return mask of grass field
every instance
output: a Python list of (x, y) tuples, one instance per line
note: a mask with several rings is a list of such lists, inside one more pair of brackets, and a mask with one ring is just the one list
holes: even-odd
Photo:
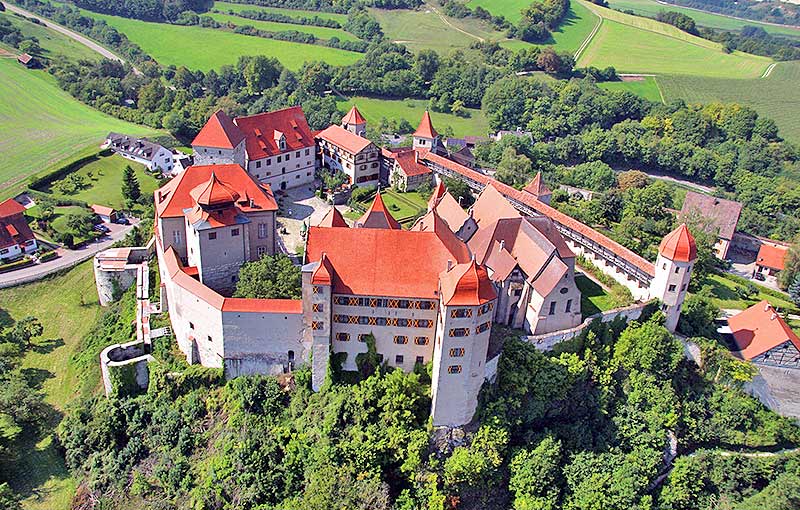
[[(337, 99), (337, 105), (340, 110), (347, 111), (355, 104), (371, 125), (377, 125), (382, 118), (399, 121), (405, 118), (414, 128), (418, 125), (428, 104), (426, 100), (416, 99), (394, 100), (363, 97), (354, 97), (347, 99)], [(431, 118), (435, 128), (442, 134), (447, 126), (451, 127), (455, 136), (476, 135), (485, 135), (489, 132), (488, 121), (479, 109), (468, 109), (470, 117), (466, 118), (444, 113), (430, 112)]]
[[(618, 72), (637, 73), (674, 74), (713, 77), (757, 78), (765, 71), (771, 61), (770, 59), (741, 53), (726, 54), (715, 43), (681, 33), (687, 37), (676, 37), (669, 34), (669, 30), (652, 31), (649, 27), (652, 20), (632, 16), (622, 15), (628, 18), (621, 21), (604, 19), (601, 27), (579, 59), (578, 66), (615, 67)], [(616, 12), (605, 9), (603, 15)], [(623, 21), (636, 24), (623, 24)]]
[(110, 130), (136, 135), (154, 133), (153, 129), (125, 122), (106, 115), (76, 100), (57, 86), (53, 78), (46, 71), (28, 71), (11, 59), (0, 59), (0, 153), (2, 157), (0, 168), (0, 193), (4, 194), (15, 184), (22, 183), (31, 175), (69, 156), (91, 144), (99, 144)]
[(655, 77), (648, 76), (638, 81), (626, 81), (606, 82), (598, 83), (598, 86), (606, 90), (623, 90), (631, 92), (651, 101), (658, 102), (662, 102), (662, 98)]
[[(85, 177), (90, 186), (72, 195), (60, 195), (56, 190), (48, 189), (43, 191), (50, 193), (56, 198), (61, 196), (65, 198), (83, 201), (89, 204), (98, 204), (112, 207), (116, 209), (125, 209), (125, 202), (121, 192), (123, 171), (126, 165), (130, 165), (134, 170), (139, 182), (141, 190), (143, 196), (150, 196), (159, 185), (159, 181), (145, 170), (144, 166), (128, 160), (118, 155), (102, 156), (78, 169), (74, 173)], [(87, 176), (91, 173), (92, 177)]]
[(343, 25), (347, 20), (347, 14), (342, 14), (303, 10), (299, 10), (284, 8), (257, 6), (259, 5), (233, 3), (227, 2), (216, 1), (211, 8), (227, 12), (229, 11), (240, 12), (245, 10), (266, 12), (282, 14), (294, 17), (312, 17), (316, 16), (325, 19), (329, 19), (337, 21)]
[(237, 34), (220, 30), (195, 26), (182, 26), (149, 22), (94, 13), (82, 9), (82, 13), (97, 19), (102, 19), (120, 31), (163, 65), (176, 65), (205, 71), (216, 69), (225, 64), (234, 64), (239, 56), (254, 55), (264, 55), (277, 58), (283, 65), (292, 70), (299, 69), (305, 61), (321, 60), (333, 65), (349, 65), (362, 58), (360, 53), (314, 45), (268, 39)]
[(344, 30), (317, 26), (285, 23), (255, 20), (227, 14), (208, 13), (207, 15), (222, 23), (232, 23), (237, 26), (249, 25), (261, 30), (277, 32), (284, 31), (295, 30), (299, 32), (311, 34), (320, 39), (328, 40), (334, 37), (344, 41), (355, 41), (359, 40), (356, 36)]
[(618, 306), (616, 301), (613, 296), (609, 293), (600, 285), (585, 275), (578, 273), (575, 277), (575, 282), (581, 293), (581, 312), (584, 319), (594, 314), (614, 308)]
[(738, 31), (744, 26), (748, 25), (761, 27), (770, 34), (800, 38), (800, 29), (789, 27), (776, 26), (755, 21), (745, 21), (717, 14), (695, 10), (675, 5), (665, 5), (652, 0), (609, 0), (609, 4), (612, 9), (623, 10), (630, 10), (642, 16), (655, 17), (659, 12), (664, 11), (680, 12), (694, 19), (698, 25), (718, 29)]
[[(10, 11), (0, 12), (0, 17), (9, 20), (12, 24), (20, 29), (24, 37), (36, 37), (43, 51), (39, 56), (52, 60), (66, 57), (75, 60), (81, 59), (90, 60), (99, 60), (101, 56), (84, 45), (55, 31), (49, 29), (45, 26), (33, 23), (9, 12)], [(14, 53), (19, 53), (16, 49), (0, 42), (0, 46), (5, 48)]]
[(797, 92), (800, 81), (800, 62), (779, 62), (767, 78), (751, 80), (662, 75), (658, 76), (657, 81), (667, 100), (682, 99), (690, 103), (704, 103), (718, 101), (745, 104), (754, 108), (762, 115), (773, 119), (779, 127), (781, 136), (800, 144), (800, 96)]
[[(79, 384), (77, 373), (70, 361), (79, 348), (81, 340), (93, 326), (100, 313), (92, 272), (92, 261), (87, 261), (67, 273), (25, 286), (0, 290), (1, 307), (16, 320), (32, 315), (39, 318), (44, 328), (44, 334), (27, 354), (22, 367), (31, 375), (41, 380), (46, 402), (56, 409), (50, 425), (53, 429), (59, 420), (59, 414), (74, 397)], [(68, 510), (77, 484), (71, 477), (47, 430), (41, 437), (32, 432), (25, 436), (25, 454), (14, 461), (10, 483), (13, 489), (24, 496), (23, 507), (29, 510)]]
[(797, 313), (797, 306), (785, 299), (779, 298), (767, 293), (759, 291), (752, 299), (742, 299), (735, 290), (742, 285), (722, 275), (718, 274), (713, 274), (708, 277), (708, 282), (711, 286), (712, 302), (721, 309), (744, 309), (762, 300), (766, 300), (775, 307), (783, 311), (790, 310), (794, 313)]

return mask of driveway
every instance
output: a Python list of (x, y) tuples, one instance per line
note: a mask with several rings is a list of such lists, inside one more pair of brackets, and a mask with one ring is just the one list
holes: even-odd
[(61, 247), (57, 249), (58, 257), (43, 263), (39, 263), (20, 269), (0, 274), (0, 288), (10, 287), (27, 283), (38, 280), (58, 271), (70, 268), (92, 257), (97, 253), (108, 248), (114, 243), (124, 237), (138, 223), (138, 219), (130, 225), (123, 225), (103, 223), (110, 229), (110, 233), (94, 242), (84, 244), (82, 247), (73, 250)]

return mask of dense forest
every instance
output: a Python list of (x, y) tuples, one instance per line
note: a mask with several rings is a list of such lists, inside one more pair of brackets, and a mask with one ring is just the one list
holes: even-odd
[[(800, 443), (800, 430), (790, 420), (778, 417), (739, 389), (753, 374), (749, 366), (730, 357), (713, 341), (695, 337), (703, 355), (703, 367), (684, 357), (684, 346), (661, 326), (662, 314), (649, 312), (640, 322), (597, 324), (581, 336), (546, 354), (497, 327), (494, 340), (504, 342), (496, 383), (483, 387), (477, 423), (456, 432), (432, 431), (429, 426), (430, 365), (408, 373), (362, 362), (358, 373), (343, 373), (332, 364), (329, 379), (318, 394), (310, 390), (310, 373), (303, 368), (288, 378), (249, 376), (225, 382), (218, 370), (186, 365), (168, 338), (157, 340), (147, 393), (106, 398), (87, 392), (59, 426), (58, 439), (70, 468), (83, 479), (72, 504), (75, 508), (222, 509), (431, 509), (661, 509), (712, 510), (719, 500), (730, 501), (730, 508), (788, 508), (800, 498), (798, 454), (758, 457), (717, 451), (718, 444), (737, 451), (770, 451)], [(103, 338), (130, 329), (129, 314), (134, 302), (128, 295), (100, 323), (84, 343), (88, 354), (102, 347)], [(700, 323), (705, 319), (701, 312), (690, 320)]]

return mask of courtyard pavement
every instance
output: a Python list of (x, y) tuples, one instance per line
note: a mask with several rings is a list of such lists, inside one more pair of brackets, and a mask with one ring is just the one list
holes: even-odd
[[(317, 225), (331, 208), (329, 204), (315, 195), (315, 187), (310, 184), (293, 189), (276, 192), (276, 198), (280, 206), (277, 222), (277, 228), (282, 250), (290, 255), (302, 252), (304, 244), (301, 234), (302, 225), (310, 226)], [(346, 206), (336, 206), (342, 214), (350, 209)]]

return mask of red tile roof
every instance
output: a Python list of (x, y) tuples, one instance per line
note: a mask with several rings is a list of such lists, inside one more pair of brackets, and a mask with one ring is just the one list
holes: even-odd
[(435, 188), (428, 202), (428, 209), (431, 210), (439, 200), (447, 191), (447, 189), (443, 181), (444, 180), (439, 179)]
[(21, 214), (25, 213), (25, 208), (19, 203), (12, 199), (8, 199), (0, 204), (0, 219), (14, 215)]
[(473, 260), (467, 263), (458, 264), (441, 274), (441, 292), (444, 305), (449, 306), (474, 306), (481, 305), (489, 301), (496, 299), (497, 295), (488, 277), (485, 269)]
[(697, 258), (697, 251), (695, 241), (686, 224), (682, 224), (664, 237), (659, 247), (659, 254), (670, 260), (682, 262), (691, 262)]
[(537, 197), (551, 195), (552, 193), (548, 187), (547, 187), (542, 178), (541, 172), (537, 172), (536, 176), (523, 188), (523, 190)]
[(731, 330), (738, 349), (738, 353), (742, 358), (750, 360), (788, 341), (789, 341), (800, 351), (800, 339), (797, 335), (785, 322), (768, 302), (764, 300), (728, 319), (728, 324)]
[(435, 204), (431, 210), (435, 210), (438, 215), (445, 221), (453, 232), (457, 232), (464, 224), (468, 220), (469, 216), (448, 191), (444, 193)]
[(93, 212), (98, 215), (104, 216), (108, 216), (112, 215), (115, 211), (113, 208), (100, 205), (94, 204), (90, 206), (90, 207)]
[[(246, 138), (246, 150), (250, 160), (255, 160), (276, 155), (290, 151), (294, 151), (315, 146), (314, 137), (301, 107), (295, 106), (290, 108), (244, 117), (239, 117), (234, 121)], [(277, 143), (282, 134), (285, 138), (286, 148), (282, 151)]]
[[(217, 179), (228, 187), (234, 190), (240, 195), (236, 204), (239, 209), (244, 212), (267, 211), (275, 211), (279, 208), (268, 185), (259, 183), (238, 165), (207, 165), (203, 166), (191, 166), (154, 193), (156, 212), (159, 217), (183, 217), (185, 209), (195, 208), (196, 204), (190, 193), (196, 188), (204, 183), (208, 183), (213, 172)], [(253, 207), (249, 206), (252, 199)]]
[(382, 199), (380, 192), (377, 192), (373, 201), (369, 208), (355, 223), (356, 227), (361, 228), (386, 229), (401, 229), (400, 225), (388, 211)]
[(190, 196), (194, 199), (197, 204), (204, 206), (218, 206), (232, 203), (238, 200), (240, 196), (235, 190), (220, 181), (216, 176), (215, 172), (212, 171), (211, 175), (207, 181), (199, 185), (190, 191)]
[(327, 128), (319, 132), (316, 136), (317, 139), (322, 139), (353, 154), (357, 154), (373, 145), (371, 141), (355, 134), (337, 125), (332, 125)]
[(413, 134), (414, 137), (421, 137), (433, 139), (439, 136), (433, 125), (428, 111), (426, 110), (417, 129)]
[(366, 123), (366, 119), (362, 115), (355, 105), (354, 105), (347, 114), (343, 117), (341, 122), (344, 124), (362, 124)]
[(164, 260), (167, 273), (174, 283), (216, 309), (224, 312), (292, 314), (302, 314), (302, 300), (276, 299), (226, 298), (206, 286), (185, 272), (184, 268), (173, 247), (169, 247), (164, 253)]
[[(425, 160), (461, 174), (476, 182), (494, 187), (504, 196), (526, 205), (540, 214), (549, 217), (557, 223), (578, 233), (611, 251), (645, 273), (653, 276), (655, 272), (654, 265), (642, 257), (575, 219), (538, 200), (530, 194), (513, 188), (474, 170), (468, 168), (436, 154), (429, 153), (424, 156)], [(473, 207), (474, 215), (477, 221), (477, 211)]]
[(22, 244), (35, 238), (24, 216), (25, 208), (12, 199), (0, 203), (0, 248), (6, 248)]
[(246, 137), (242, 132), (226, 114), (220, 109), (215, 112), (209, 119), (192, 142), (191, 146), (211, 147), (227, 149), (233, 149)]
[(756, 261), (757, 265), (777, 270), (784, 270), (784, 262), (788, 248), (766, 244), (762, 244), (759, 249)]
[(450, 263), (461, 263), (470, 261), (465, 248), (452, 253), (435, 232), (420, 232), (386, 229), (362, 229), (311, 227), (308, 233), (305, 263), (319, 261), (324, 253), (329, 260), (333, 269), (333, 289), (335, 293), (356, 295), (434, 299), (438, 298), (439, 275)]
[(324, 227), (349, 227), (342, 215), (334, 205), (325, 215), (318, 225)]
[(312, 275), (311, 282), (312, 284), (323, 285), (333, 285), (333, 280), (334, 270), (326, 254), (323, 252), (317, 268)]
[(698, 193), (688, 190), (680, 214), (682, 221), (686, 221), (689, 217), (696, 215), (708, 221), (708, 230), (717, 232), (718, 237), (729, 240), (733, 238), (742, 209), (741, 203)]
[(20, 55), (19, 55), (17, 59), (20, 63), (24, 64), (28, 64), (33, 58), (30, 54), (24, 53)]
[(465, 260), (470, 258), (470, 253), (466, 244), (460, 239), (455, 234), (445, 221), (439, 214), (437, 208), (429, 212), (420, 218), (414, 225), (411, 230), (422, 232), (432, 232), (436, 234), (447, 249), (461, 260)]
[(431, 172), (430, 168), (418, 162), (417, 158), (418, 156), (417, 152), (412, 150), (403, 152), (395, 153), (391, 156), (397, 163), (402, 172), (408, 177), (418, 176), (419, 175), (430, 174)]

